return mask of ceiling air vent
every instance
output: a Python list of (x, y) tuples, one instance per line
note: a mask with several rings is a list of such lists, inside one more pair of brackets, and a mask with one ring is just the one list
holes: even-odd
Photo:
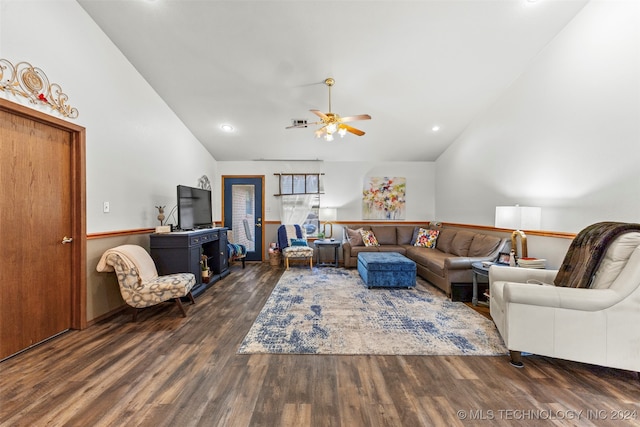
[(307, 120), (305, 119), (292, 119), (292, 125), (294, 126), (307, 127)]

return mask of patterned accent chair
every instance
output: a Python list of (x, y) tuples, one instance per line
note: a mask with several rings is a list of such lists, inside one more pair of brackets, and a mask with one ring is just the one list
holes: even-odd
[(138, 309), (149, 307), (166, 301), (173, 300), (179, 308), (183, 317), (186, 317), (186, 312), (181, 302), (181, 297), (188, 297), (192, 303), (196, 303), (190, 291), (196, 283), (193, 273), (181, 273), (159, 276), (154, 263), (151, 257), (144, 248), (136, 245), (123, 245), (105, 251), (96, 268), (99, 272), (115, 272), (117, 277), (122, 297), (127, 304), (134, 308), (133, 321), (137, 318)]
[(312, 270), (313, 266), (313, 261), (314, 249), (308, 246), (304, 229), (300, 225), (296, 224), (294, 225), (281, 225), (278, 229), (278, 243), (284, 259), (286, 269), (289, 270), (289, 259), (309, 259), (309, 265)]

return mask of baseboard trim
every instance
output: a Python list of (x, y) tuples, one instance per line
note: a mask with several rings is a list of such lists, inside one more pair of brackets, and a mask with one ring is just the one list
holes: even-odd
[(128, 306), (125, 304), (122, 305), (89, 321), (87, 321), (87, 327), (91, 326), (118, 314), (127, 309)]

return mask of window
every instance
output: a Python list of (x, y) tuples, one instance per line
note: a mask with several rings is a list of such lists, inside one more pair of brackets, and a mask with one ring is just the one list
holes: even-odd
[(311, 174), (302, 173), (298, 174), (276, 174), (279, 178), (279, 187), (280, 193), (275, 195), (281, 197), (281, 224), (299, 224), (303, 226), (306, 232), (307, 236), (316, 236), (320, 230), (319, 218), (320, 196), (321, 192), (320, 179), (320, 174)]
[(320, 185), (320, 174), (311, 174), (302, 173), (298, 174), (274, 174), (279, 176), (279, 192), (276, 196), (295, 194), (321, 194)]

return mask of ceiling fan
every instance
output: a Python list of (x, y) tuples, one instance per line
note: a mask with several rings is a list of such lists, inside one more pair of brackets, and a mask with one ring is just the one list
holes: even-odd
[(305, 122), (300, 123), (295, 121), (293, 126), (288, 126), (287, 129), (294, 128), (304, 128), (310, 125), (323, 125), (320, 129), (316, 130), (315, 134), (318, 138), (323, 137), (328, 141), (332, 141), (334, 133), (338, 133), (343, 138), (347, 131), (360, 137), (366, 133), (345, 123), (361, 120), (368, 120), (372, 117), (367, 114), (363, 114), (354, 116), (342, 117), (335, 113), (331, 112), (331, 88), (335, 83), (334, 78), (328, 78), (323, 82), (329, 87), (329, 112), (325, 113), (315, 109), (309, 110), (321, 119), (321, 121), (310, 123)]

